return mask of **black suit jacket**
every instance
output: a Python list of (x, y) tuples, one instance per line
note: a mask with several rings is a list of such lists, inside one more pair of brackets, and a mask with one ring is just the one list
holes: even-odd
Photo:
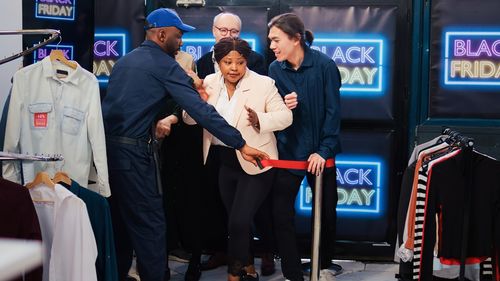
[[(215, 72), (214, 65), (212, 59), (212, 52), (208, 52), (200, 58), (197, 62), (197, 73), (200, 79), (204, 79), (206, 76)], [(265, 63), (264, 57), (260, 54), (252, 50), (248, 59), (247, 66), (249, 69), (262, 75), (267, 75), (267, 67)]]

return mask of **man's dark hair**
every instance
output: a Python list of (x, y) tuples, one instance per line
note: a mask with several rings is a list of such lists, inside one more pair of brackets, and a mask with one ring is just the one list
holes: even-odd
[(251, 52), (251, 48), (248, 43), (248, 42), (240, 38), (226, 37), (227, 38), (222, 38), (219, 42), (215, 44), (213, 50), (215, 59), (218, 63), (228, 54), (233, 50), (237, 52), (243, 56), (247, 61)]
[(303, 21), (296, 14), (290, 13), (286, 13), (274, 17), (268, 24), (268, 28), (270, 29), (273, 27), (275, 27), (287, 34), (290, 39), (297, 36), (297, 34), (300, 35), (300, 42), (303, 47), (311, 45), (314, 39), (314, 35), (313, 35), (312, 31), (305, 29)]

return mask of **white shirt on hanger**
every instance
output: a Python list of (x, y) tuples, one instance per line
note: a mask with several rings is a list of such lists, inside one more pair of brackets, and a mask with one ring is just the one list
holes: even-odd
[(95, 263), (98, 253), (93, 231), (90, 222), (85, 203), (79, 198), (61, 185), (57, 184), (52, 188), (43, 184), (40, 184), (28, 190), (32, 199), (38, 216), (42, 233), (43, 263), (43, 281), (57, 281), (61, 280), (84, 281), (92, 281), (97, 279)]
[[(52, 176), (58, 171), (64, 171), (82, 186), (87, 188), (92, 156), (97, 170), (98, 180), (94, 191), (106, 197), (111, 195), (108, 179), (108, 172), (104, 130), (98, 82), (94, 75), (78, 65), (76, 69), (72, 69), (56, 61), (51, 62), (50, 57), (46, 57), (42, 61), (26, 67), (15, 73), (7, 120), (4, 151), (26, 153), (31, 154), (60, 155), (64, 156), (64, 161), (48, 162), (23, 162), (23, 176), (25, 182), (31, 182), (38, 172), (43, 171)], [(4, 178), (16, 182), (21, 183), (21, 173), (18, 165), (10, 161), (3, 164)], [(63, 78), (57, 74), (53, 63), (60, 69), (67, 70), (68, 76)]]

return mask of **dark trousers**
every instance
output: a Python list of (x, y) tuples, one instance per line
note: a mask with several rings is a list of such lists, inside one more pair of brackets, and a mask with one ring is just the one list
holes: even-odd
[(155, 166), (151, 151), (148, 147), (123, 144), (117, 144), (107, 141), (107, 154), (109, 170), (109, 178), (112, 194), (110, 201), (114, 232), (118, 267), (119, 280), (124, 280), (131, 265), (133, 250), (137, 257), (137, 266), (142, 281), (164, 281), (164, 274), (166, 259), (165, 242), (165, 219), (163, 209), (162, 198), (158, 191), (155, 173)]
[(243, 171), (236, 157), (236, 153), (234, 149), (216, 146), (212, 146), (211, 149), (218, 150), (221, 164), (219, 174), (219, 187), (222, 200), (226, 208), (228, 215), (228, 231), (229, 235), (228, 244), (228, 253), (229, 261), (228, 272), (234, 275), (238, 275), (244, 265), (248, 265), (250, 249), (250, 243), (252, 235), (251, 230), (255, 214), (268, 194), (272, 186), (274, 177), (274, 170), (270, 170), (256, 175), (249, 175)]
[(269, 192), (264, 201), (261, 205), (256, 214), (254, 219), (256, 236), (259, 238), (259, 243), (260, 247), (254, 246), (253, 251), (261, 250), (257, 253), (266, 254), (275, 254), (275, 240), (273, 223), (272, 214), (272, 192)]
[(193, 240), (199, 240), (192, 237), (198, 234), (200, 230), (199, 226), (202, 198), (205, 199), (202, 193), (206, 187), (202, 175), (203, 171), (202, 136), (203, 129), (197, 125), (191, 126), (180, 123), (163, 141), (161, 152), (163, 195), (166, 221), (168, 226), (167, 231), (167, 253), (171, 250), (181, 247), (191, 251), (195, 247), (199, 248), (201, 245), (193, 245)]
[[(191, 245), (192, 257), (190, 262), (195, 264), (200, 263), (202, 251), (204, 249), (217, 252), (226, 252), (227, 244), (227, 214), (220, 195), (218, 184), (220, 162), (219, 155), (212, 149), (210, 149), (206, 163), (202, 168), (198, 174), (190, 173), (188, 178), (192, 180), (196, 179), (200, 183), (190, 191), (192, 195), (190, 201), (187, 205), (193, 215), (190, 222), (191, 234), (188, 240), (191, 241)], [(202, 161), (202, 155), (200, 155), (200, 164)]]
[[(275, 228), (275, 232), (281, 263), (283, 275), (288, 279), (293, 281), (304, 280), (301, 268), (301, 261), (297, 246), (296, 231), (294, 222), (295, 210), (295, 200), (304, 176), (295, 175), (286, 170), (278, 170), (273, 188), (273, 216)], [(336, 224), (336, 210), (338, 195), (337, 196), (336, 174), (334, 169), (326, 169), (323, 175), (323, 184), (322, 189), (323, 193), (322, 210), (320, 256), (320, 269), (328, 268), (331, 264), (335, 244)], [(309, 184), (314, 192), (315, 177), (310, 174), (306, 174)]]

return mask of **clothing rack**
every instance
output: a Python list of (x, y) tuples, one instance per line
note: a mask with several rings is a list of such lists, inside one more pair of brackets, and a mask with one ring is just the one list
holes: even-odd
[(25, 184), (23, 168), (22, 161), (60, 161), (64, 160), (64, 157), (61, 155), (48, 155), (40, 154), (42, 155), (37, 154), (33, 155), (29, 154), (23, 154), (15, 153), (0, 151), (0, 161), (21, 161), (20, 163), (21, 175), (21, 185)]
[(22, 29), (24, 30), (6, 31), (0, 31), (0, 35), (50, 35), (50, 37), (27, 49), (20, 52), (4, 58), (0, 60), (0, 65), (16, 59), (23, 56), (27, 55), (38, 49), (51, 43), (61, 38), (60, 30), (48, 29)]
[[(476, 267), (466, 267), (469, 255), (476, 257), (472, 251), (472, 245), (483, 242), (469, 239), (478, 233), (475, 219), (478, 213), (474, 212), (476, 193), (480, 193), (484, 184), (483, 176), (491, 170), (484, 170), (486, 164), (492, 171), (498, 171), (497, 165), (489, 166), (494, 160), (490, 157), (476, 151), (474, 147), (476, 144), (474, 138), (454, 129), (447, 127), (441, 127), (433, 131), (434, 136), (428, 141), (417, 144), (410, 158), (402, 186), (403, 187), (400, 200), (401, 207), (398, 213), (398, 235), (404, 240), (397, 254), (402, 258), (406, 258), (411, 255), (408, 261), (402, 259), (399, 272), (396, 276), (402, 280), (429, 280), (432, 273), (443, 278), (460, 278), (455, 280), (465, 280), (466, 270), (468, 274), (477, 274)], [(457, 266), (445, 270), (441, 272), (434, 272), (432, 264), (430, 242), (423, 251), (424, 240), (427, 235), (427, 242), (432, 241), (432, 236), (436, 234), (428, 231), (426, 235), (421, 227), (427, 222), (422, 221), (423, 215), (428, 216), (427, 211), (421, 215), (417, 215), (417, 205), (430, 210), (430, 215), (434, 215), (440, 208), (436, 205), (420, 204), (427, 200), (427, 195), (434, 196), (430, 199), (431, 204), (443, 203), (436, 195), (437, 190), (427, 193), (427, 189), (418, 189), (419, 182), (424, 187), (439, 188), (442, 184), (447, 192), (454, 191), (454, 185), (447, 181), (447, 175), (441, 173), (433, 179), (437, 181), (431, 186), (427, 175), (426, 166), (436, 170), (452, 172), (453, 182), (459, 185), (461, 192), (453, 195), (459, 200), (452, 204), (447, 204), (447, 211), (453, 216), (453, 228), (448, 228), (448, 235), (453, 235), (453, 240), (446, 245), (450, 250), (442, 252), (443, 256), (442, 263), (448, 265), (450, 261), (455, 260)], [(486, 247), (482, 249), (482, 257), (492, 257), (481, 262), (479, 272), (481, 277), (488, 277), (495, 274), (494, 268), (495, 254), (490, 256)], [(404, 249), (405, 237), (412, 239), (406, 231), (410, 207), (415, 211), (415, 221), (411, 222), (415, 230), (414, 237), (415, 241), (409, 240), (408, 247)], [(418, 198), (412, 205), (411, 198), (413, 191)], [(488, 193), (494, 190), (487, 188)], [(444, 165), (434, 165), (442, 162)], [(410, 248), (412, 243), (416, 248)], [(419, 178), (415, 177), (417, 171)], [(431, 226), (429, 231), (434, 231)], [(421, 266), (423, 261), (426, 266)], [(454, 160), (446, 161), (454, 157)], [(409, 248), (409, 252), (403, 251)], [(400, 228), (402, 222), (404, 227)], [(421, 193), (425, 193), (423, 198)], [(415, 229), (420, 229), (418, 233)]]
[(37, 161), (60, 161), (64, 160), (63, 156), (61, 155), (48, 155), (40, 154), (42, 155), (34, 154), (36, 155), (26, 154), (21, 154), (8, 152), (0, 151), (0, 160), (16, 160)]
[(465, 171), (464, 175), (466, 179), (466, 191), (465, 200), (463, 208), (464, 211), (463, 216), (463, 224), (461, 236), (461, 252), (460, 263), (459, 280), (461, 281), (465, 280), (465, 267), (467, 255), (468, 242), (469, 234), (470, 216), (472, 191), (472, 185), (474, 180), (472, 176), (472, 166), (471, 155), (474, 144), (474, 139), (463, 135), (459, 132), (445, 127), (442, 132), (442, 135), (448, 135), (450, 141), (459, 146), (463, 147), (463, 152), (465, 163)]
[(450, 141), (460, 146), (467, 147), (473, 147), (474, 145), (474, 139), (463, 135), (459, 132), (447, 127), (444, 127), (441, 134), (449, 136)]

